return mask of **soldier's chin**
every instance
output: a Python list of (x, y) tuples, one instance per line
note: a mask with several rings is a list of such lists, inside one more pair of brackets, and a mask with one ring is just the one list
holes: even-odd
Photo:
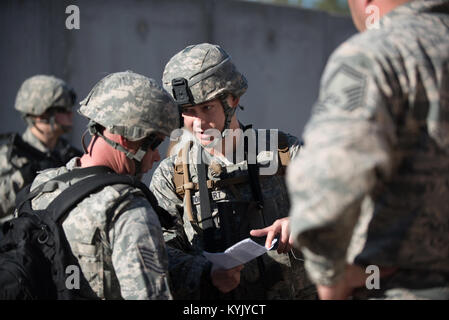
[(213, 139), (200, 139), (201, 144), (203, 147), (216, 148), (219, 139), (211, 138)]
[(207, 146), (213, 143), (214, 141), (214, 137), (212, 136), (206, 136), (202, 134), (196, 134), (195, 136), (197, 140), (201, 143), (202, 146)]

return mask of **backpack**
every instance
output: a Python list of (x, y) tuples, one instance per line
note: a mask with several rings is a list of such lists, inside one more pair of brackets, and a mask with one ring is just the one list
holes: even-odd
[[(156, 198), (140, 180), (134, 176), (114, 174), (108, 167), (90, 167), (74, 170), (61, 175), (49, 181), (69, 181), (74, 178), (92, 175), (70, 186), (54, 199), (45, 210), (33, 210), (31, 206), (31, 200), (48, 186), (48, 182), (41, 185), (30, 193), (31, 184), (27, 186), (18, 196), (17, 205), (18, 217), (5, 223), (3, 227), (4, 237), (0, 241), (0, 300), (20, 300), (53, 299), (69, 300), (76, 299), (98, 299), (81, 273), (81, 269), (76, 258), (73, 254), (63, 229), (62, 224), (70, 211), (82, 200), (89, 195), (109, 185), (120, 184), (126, 184), (140, 189), (157, 213), (162, 226), (171, 228), (173, 220), (170, 215), (158, 206)], [(79, 280), (79, 286), (67, 286), (67, 270), (68, 266), (78, 268)]]

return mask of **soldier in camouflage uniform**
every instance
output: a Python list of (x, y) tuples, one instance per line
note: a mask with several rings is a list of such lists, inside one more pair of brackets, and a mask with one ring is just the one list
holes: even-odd
[[(108, 186), (84, 199), (71, 211), (63, 224), (63, 228), (72, 250), (80, 264), (82, 271), (96, 295), (103, 299), (172, 299), (168, 284), (167, 257), (159, 220), (151, 205), (140, 190), (131, 186), (117, 184)], [(44, 171), (37, 176), (33, 183), (31, 190), (48, 181), (65, 173), (97, 166), (105, 166), (120, 174), (127, 174), (139, 176), (151, 169), (153, 162), (160, 160), (157, 147), (170, 132), (179, 126), (179, 116), (177, 107), (172, 98), (154, 80), (129, 71), (109, 75), (100, 81), (80, 104), (79, 113), (89, 119), (89, 132), (94, 136), (85, 154), (80, 158), (75, 158), (62, 167)], [(80, 179), (73, 179), (67, 182), (62, 181), (51, 187), (46, 187), (32, 201), (33, 209), (44, 209), (59, 194), (70, 185), (76, 183)]]
[[(227, 53), (217, 45), (205, 43), (188, 47), (176, 54), (167, 64), (163, 76), (163, 87), (173, 95), (181, 107), (185, 130), (181, 140), (169, 157), (163, 160), (153, 175), (150, 188), (158, 200), (160, 205), (177, 219), (176, 228), (163, 230), (168, 252), (172, 291), (175, 299), (287, 299), (316, 298), (315, 288), (306, 278), (303, 262), (290, 251), (288, 220), (289, 201), (283, 174), (285, 164), (271, 175), (259, 175), (259, 166), (278, 159), (278, 147), (271, 154), (265, 146), (259, 149), (257, 155), (257, 164), (248, 161), (249, 157), (242, 157), (238, 162), (236, 153), (242, 145), (247, 132), (235, 114), (241, 96), (247, 90), (247, 82), (244, 76), (238, 71)], [(212, 265), (201, 252), (221, 252), (239, 240), (250, 237), (250, 230), (253, 237), (267, 235), (266, 244), (270, 243), (274, 236), (281, 234), (278, 248), (242, 266), (224, 270)], [(281, 157), (287, 159), (295, 156), (300, 147), (298, 138), (279, 132), (279, 137), (283, 137)], [(218, 133), (211, 141), (210, 130)], [(219, 153), (219, 147), (227, 151)], [(197, 161), (199, 155), (205, 161)], [(257, 136), (263, 133), (253, 131)], [(237, 132), (234, 138), (230, 132)], [(230, 143), (225, 137), (231, 137)], [(238, 129), (242, 129), (239, 136)]]
[[(449, 0), (383, 1), (349, 1), (355, 25), (362, 31), (366, 28), (366, 5), (373, 4), (379, 6), (381, 17), (378, 27), (354, 36), (338, 48), (330, 58), (322, 79), (319, 98), (304, 132), (305, 147), (288, 169), (288, 184), (292, 200), (291, 218), (292, 234), (305, 257), (308, 274), (317, 286), (321, 298), (327, 299), (347, 297), (393, 299), (449, 299), (449, 28)], [(376, 273), (381, 275), (378, 289), (374, 288)], [(366, 272), (369, 265), (380, 267), (376, 270)]]
[(0, 221), (4, 222), (12, 217), (14, 211), (16, 195), (22, 188), (33, 181), (37, 171), (60, 166), (64, 164), (73, 157), (82, 155), (80, 151), (72, 147), (60, 136), (69, 131), (72, 125), (72, 108), (76, 97), (74, 91), (63, 81), (52, 76), (42, 75), (37, 75), (25, 80), (18, 92), (14, 108), (19, 111), (29, 126), (22, 136), (15, 134), (1, 134), (1, 140), (7, 140), (0, 147)]

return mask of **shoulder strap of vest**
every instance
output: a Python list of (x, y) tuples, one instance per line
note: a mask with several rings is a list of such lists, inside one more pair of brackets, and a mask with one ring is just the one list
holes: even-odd
[(25, 187), (17, 194), (16, 199), (16, 208), (20, 209), (27, 201), (33, 198), (43, 191), (49, 181), (56, 181), (67, 182), (73, 179), (78, 178), (82, 178), (91, 175), (99, 174), (103, 173), (112, 172), (111, 168), (104, 166), (94, 166), (86, 168), (82, 168), (70, 171), (60, 175), (38, 186), (32, 191), (30, 191), (32, 184), (32, 182)]
[(183, 164), (182, 153), (184, 148), (187, 148), (187, 145), (180, 148), (180, 149), (177, 156), (176, 161), (174, 165), (174, 172), (173, 181), (175, 188), (177, 194), (180, 195), (179, 191), (177, 190), (181, 190), (183, 185), (184, 185), (184, 175)]
[[(257, 163), (251, 163), (247, 163), (248, 170), (248, 174), (250, 187), (254, 198), (258, 206), (259, 210), (263, 210), (264, 202), (263, 195), (261, 190), (260, 181), (259, 171), (259, 167)], [(248, 160), (248, 139), (245, 135), (244, 140), (244, 145), (245, 159)], [(244, 130), (253, 129), (251, 125), (246, 126)], [(259, 152), (256, 150), (257, 154)], [(263, 219), (263, 214), (262, 217)]]
[(109, 167), (101, 166), (94, 166), (92, 167), (84, 168), (70, 171), (60, 175), (41, 184), (31, 191), (32, 182), (26, 186), (17, 194), (15, 203), (18, 211), (20, 212), (22, 209), (27, 212), (33, 212), (31, 203), (32, 199), (43, 191), (47, 186), (50, 181), (56, 181), (67, 182), (75, 178), (82, 178), (91, 175), (104, 173), (113, 171)]
[(26, 187), (24, 192), (28, 192), (25, 196), (21, 195), (21, 199), (18, 206), (19, 210), (23, 206), (27, 209), (31, 209), (31, 199), (41, 192), (49, 181), (68, 181), (75, 178), (80, 178), (84, 176), (92, 176), (84, 179), (67, 188), (51, 202), (47, 209), (53, 220), (61, 224), (65, 219), (69, 211), (78, 203), (86, 197), (95, 192), (109, 185), (120, 184), (126, 184), (134, 187), (140, 189), (148, 200), (158, 216), (162, 226), (167, 228), (173, 225), (173, 218), (163, 209), (159, 207), (156, 199), (145, 184), (144, 184), (136, 177), (128, 175), (120, 175), (113, 172), (110, 168), (102, 166), (94, 166), (70, 171), (44, 183), (30, 193), (29, 192), (31, 185)]
[(55, 198), (47, 209), (52, 215), (54, 220), (60, 223), (64, 220), (68, 213), (76, 204), (89, 195), (107, 186), (117, 184), (125, 184), (140, 189), (152, 206), (159, 218), (161, 225), (165, 228), (170, 228), (173, 224), (173, 218), (166, 211), (159, 207), (156, 199), (147, 186), (140, 181), (140, 179), (134, 176), (126, 175), (121, 175), (109, 172), (111, 173), (103, 173), (92, 176), (82, 180), (71, 186), (62, 192), (59, 196)]

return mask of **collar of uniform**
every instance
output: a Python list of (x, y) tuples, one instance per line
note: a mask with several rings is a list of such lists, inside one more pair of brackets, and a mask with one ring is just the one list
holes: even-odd
[[(214, 156), (214, 158), (220, 161), (227, 167), (233, 167), (231, 166), (241, 167), (247, 162), (244, 160), (235, 164), (234, 165), (233, 160), (229, 160), (226, 156), (222, 155), (216, 155), (218, 156)], [(244, 139), (239, 139), (239, 141), (237, 145), (235, 146), (235, 150), (239, 150), (239, 148), (244, 148)], [(239, 124), (239, 128), (243, 131), (241, 132), (245, 132), (245, 127), (240, 121)], [(233, 158), (235, 157), (236, 151), (234, 151), (233, 154)], [(251, 128), (246, 128), (249, 129)], [(257, 135), (257, 130), (256, 133)]]
[(67, 141), (66, 143), (63, 138), (59, 138), (53, 150), (49, 150), (32, 132), (30, 127), (28, 127), (22, 135), (22, 139), (29, 144), (40, 151), (44, 153), (48, 154), (52, 152), (64, 149), (67, 145)]
[[(214, 155), (210, 154), (209, 152), (204, 149), (204, 154), (206, 154), (202, 157), (205, 157), (207, 161), (206, 163), (209, 164), (213, 162), (211, 161), (215, 161), (227, 167), (236, 165), (237, 166), (241, 165), (242, 164), (246, 161), (242, 161), (236, 164), (235, 164), (224, 155), (218, 155), (220, 154)], [(198, 149), (196, 148), (204, 148), (197, 143), (195, 143), (193, 148), (192, 146), (192, 154), (196, 154), (196, 153)], [(233, 158), (234, 156), (236, 152), (233, 152)], [(236, 148), (240, 147), (242, 146), (236, 146)]]
[[(409, 2), (399, 6), (390, 12), (383, 16), (380, 20), (380, 26), (388, 26), (394, 20), (399, 17), (414, 15), (419, 13), (430, 12), (439, 12), (449, 14), (449, 2), (446, 0), (413, 0)], [(437, 7), (441, 7), (440, 9)]]
[(81, 168), (80, 159), (80, 157), (74, 157), (66, 164), (66, 168), (70, 171), (77, 168)]

